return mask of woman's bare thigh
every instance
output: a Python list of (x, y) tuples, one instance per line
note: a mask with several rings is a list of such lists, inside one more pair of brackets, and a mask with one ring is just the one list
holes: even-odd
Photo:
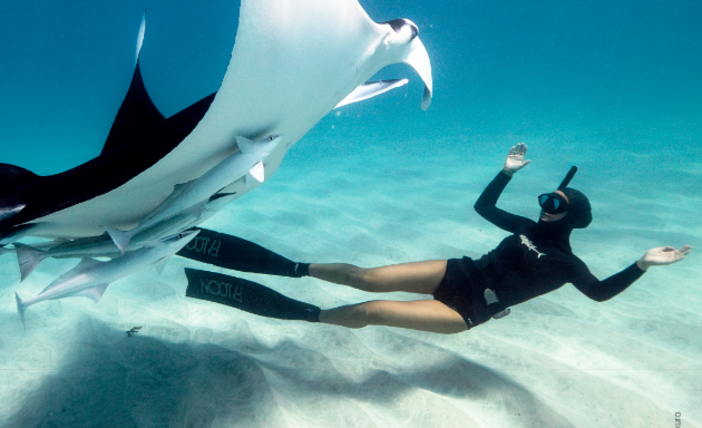
[(427, 261), (397, 264), (371, 268), (360, 268), (356, 266), (347, 264), (310, 264), (310, 275), (319, 279), (360, 289), (371, 292), (393, 292), (400, 291), (424, 294), (433, 294), (445, 275), (447, 260), (432, 260)]
[(320, 318), (321, 322), (355, 328), (360, 328), (369, 325), (382, 325), (445, 334), (462, 332), (469, 328), (460, 314), (443, 303), (435, 300), (419, 300), (417, 301), (373, 301), (321, 311)]

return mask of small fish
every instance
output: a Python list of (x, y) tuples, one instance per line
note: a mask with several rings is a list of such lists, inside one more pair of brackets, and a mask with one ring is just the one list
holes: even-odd
[(193, 206), (200, 205), (204, 206), (212, 196), (242, 177), (246, 177), (247, 186), (253, 186), (257, 182), (264, 182), (264, 166), (263, 162), (275, 149), (284, 137), (277, 135), (271, 135), (254, 142), (242, 137), (235, 137), (238, 146), (240, 151), (231, 155), (198, 178), (183, 184), (176, 185), (172, 193), (134, 229), (128, 231), (124, 231), (109, 227), (104, 227), (119, 249), (124, 252), (133, 236)]
[[(13, 244), (16, 249), (21, 276), (21, 281), (25, 280), (44, 259), (51, 257), (56, 258), (113, 257), (120, 256), (120, 251), (114, 244), (109, 235), (106, 233), (100, 236), (80, 238), (60, 244), (55, 245), (49, 249), (43, 250), (34, 246), (18, 243)], [(136, 235), (125, 250), (134, 251), (145, 244), (159, 241), (165, 237), (178, 233), (197, 221), (203, 213), (203, 207), (192, 207), (187, 210), (163, 221)], [(214, 204), (219, 206), (218, 202)]]
[(37, 296), (31, 299), (24, 300), (16, 293), (17, 306), (21, 321), (24, 325), (24, 314), (28, 306), (47, 300), (54, 300), (67, 297), (80, 296), (88, 297), (96, 303), (100, 300), (109, 284), (126, 276), (152, 265), (165, 263), (168, 258), (189, 243), (200, 232), (199, 231), (187, 231), (164, 239), (154, 246), (142, 248), (106, 262), (100, 262), (90, 258), (85, 258), (73, 269), (54, 281)]
[(136, 326), (131, 329), (125, 332), (128, 336), (129, 337), (130, 337), (134, 334), (138, 333), (139, 331), (142, 327), (140, 326)]

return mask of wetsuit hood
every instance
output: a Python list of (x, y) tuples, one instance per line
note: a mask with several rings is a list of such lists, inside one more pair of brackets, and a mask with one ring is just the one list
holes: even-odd
[(591, 223), (592, 219), (591, 205), (588, 199), (584, 194), (577, 190), (569, 187), (565, 187), (560, 189), (566, 196), (568, 200), (568, 215), (562, 220), (566, 220), (572, 228), (585, 228)]
[(559, 189), (565, 194), (568, 200), (568, 204), (567, 215), (561, 220), (548, 222), (539, 220), (535, 228), (533, 238), (535, 242), (554, 246), (568, 254), (572, 254), (572, 250), (569, 241), (571, 233), (574, 228), (585, 228), (592, 222), (591, 206), (586, 196), (580, 192), (571, 188), (565, 187)]
[(572, 228), (585, 228), (592, 222), (591, 206), (589, 200), (584, 194), (577, 190), (569, 187), (567, 187), (579, 168), (573, 166), (569, 171), (564, 179), (558, 187), (558, 190), (564, 193), (567, 198), (568, 206), (566, 211), (570, 214), (565, 218)]

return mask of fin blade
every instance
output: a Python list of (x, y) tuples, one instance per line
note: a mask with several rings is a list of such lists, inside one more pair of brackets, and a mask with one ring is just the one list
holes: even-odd
[(15, 243), (14, 246), (16, 250), (17, 256), (21, 277), (20, 282), (24, 281), (46, 257), (46, 253), (42, 251), (25, 244)]
[(185, 295), (191, 298), (222, 304), (244, 311), (261, 316), (287, 320), (302, 320), (312, 322), (319, 322), (320, 308), (310, 304), (292, 299), (261, 284), (235, 277), (212, 272), (201, 271), (185, 267), (185, 272), (188, 282)]

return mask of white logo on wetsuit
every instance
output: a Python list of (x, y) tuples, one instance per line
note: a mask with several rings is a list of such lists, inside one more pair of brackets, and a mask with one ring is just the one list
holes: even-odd
[(520, 235), (521, 241), (521, 243), (525, 245), (528, 249), (528, 250), (536, 252), (538, 254), (537, 259), (538, 259), (542, 256), (548, 255), (544, 253), (540, 253), (535, 245), (524, 235)]

